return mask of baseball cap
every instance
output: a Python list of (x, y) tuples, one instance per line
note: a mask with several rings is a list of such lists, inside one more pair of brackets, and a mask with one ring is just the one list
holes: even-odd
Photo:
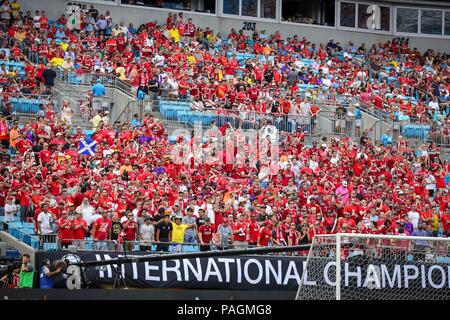
[(347, 186), (347, 181), (343, 181), (342, 184), (343, 186)]

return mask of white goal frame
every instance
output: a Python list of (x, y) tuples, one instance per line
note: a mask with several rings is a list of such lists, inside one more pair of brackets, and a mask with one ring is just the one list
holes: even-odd
[(338, 233), (336, 234), (326, 234), (316, 235), (313, 239), (307, 258), (295, 299), (299, 301), (301, 290), (307, 279), (307, 269), (310, 262), (311, 256), (314, 249), (314, 245), (324, 241), (326, 239), (335, 239), (335, 246), (336, 274), (336, 289), (335, 300), (341, 300), (341, 264), (342, 260), (341, 253), (342, 244), (353, 243), (350, 241), (344, 241), (353, 238), (387, 240), (408, 240), (412, 245), (417, 241), (428, 241), (432, 243), (441, 242), (447, 243), (447, 248), (450, 248), (450, 238), (436, 237), (403, 236), (385, 235), (362, 234), (352, 233)]

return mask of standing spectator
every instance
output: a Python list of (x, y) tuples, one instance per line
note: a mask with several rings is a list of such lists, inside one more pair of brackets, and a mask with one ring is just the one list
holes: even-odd
[(419, 226), (420, 219), (420, 215), (418, 211), (417, 210), (417, 206), (415, 203), (411, 208), (411, 209), (407, 214), (409, 221), (412, 223), (414, 230), (418, 230), (417, 229)]
[(67, 211), (63, 211), (60, 218), (56, 221), (58, 228), (58, 236), (59, 248), (67, 249), (69, 245), (71, 245), (73, 237), (73, 232), (71, 226), (71, 220), (69, 219)]
[(30, 255), (28, 254), (23, 254), (22, 258), (22, 262), (20, 272), (20, 280), (19, 287), (22, 288), (31, 288), (33, 287), (33, 283), (34, 269), (32, 265), (31, 266)]
[[(172, 225), (173, 232), (172, 233), (172, 242), (176, 244), (174, 250), (174, 251), (179, 253), (183, 252), (183, 244), (185, 237), (186, 229), (196, 228), (195, 220), (192, 216), (187, 220), (192, 221), (193, 219), (193, 223), (187, 224), (182, 223), (183, 218), (180, 216), (176, 216)], [(195, 240), (195, 234), (194, 236), (194, 242)]]
[(441, 220), (441, 228), (445, 237), (450, 238), (450, 205), (448, 202), (446, 205), (445, 211), (442, 215)]
[(86, 196), (82, 201), (81, 205), (76, 208), (76, 212), (81, 214), (83, 219), (85, 220), (88, 226), (92, 226), (91, 225), (93, 222), (93, 216), (95, 212), (95, 208), (89, 203), (89, 200)]
[(260, 229), (258, 239), (257, 246), (267, 247), (269, 243), (272, 239), (272, 228), (273, 224), (270, 220), (266, 220), (265, 222), (264, 220), (264, 226)]
[(41, 249), (43, 248), (45, 243), (49, 243), (53, 241), (51, 234), (53, 233), (52, 224), (54, 221), (52, 214), (49, 211), (49, 207), (47, 203), (42, 204), (42, 212), (38, 214), (37, 221), (37, 225), (38, 233), (40, 236), (40, 245)]
[(224, 217), (226, 218), (223, 218), (222, 222), (219, 226), (218, 225), (217, 232), (219, 239), (217, 246), (218, 246), (219, 250), (224, 250), (228, 249), (231, 243), (233, 243), (234, 239), (233, 235), (233, 231), (230, 225), (229, 224), (228, 218)]
[(44, 86), (48, 87), (47, 88), (47, 89), (51, 89), (55, 84), (55, 79), (57, 78), (57, 74), (56, 73), (53, 69), (51, 63), (47, 63), (46, 67), (43, 72), (42, 75), (43, 80), (44, 78)]
[(184, 233), (184, 242), (187, 243), (196, 243), (196, 234), (197, 236), (196, 227), (196, 220), (193, 216), (194, 210), (192, 207), (188, 207), (186, 213), (187, 211), (187, 215), (182, 218), (182, 224), (189, 225), (195, 225), (195, 227), (187, 228)]
[[(414, 242), (414, 246), (413, 257), (414, 261), (419, 261), (424, 262), (426, 254), (430, 246), (429, 242), (426, 240), (415, 240)], [(426, 225), (425, 223), (421, 223), (418, 225), (418, 229), (414, 230), (411, 235), (413, 237), (417, 236), (418, 237), (429, 237), (430, 235), (428, 231), (426, 229)]]
[(103, 86), (102, 81), (101, 79), (97, 79), (95, 84), (90, 88), (90, 92), (91, 92), (93, 97), (104, 97), (106, 93), (106, 89), (104, 85)]
[(136, 237), (138, 233), (138, 226), (136, 221), (131, 210), (127, 210), (126, 214), (121, 220), (124, 230), (124, 248), (125, 252), (129, 252), (134, 251), (134, 247), (136, 239)]
[(213, 232), (211, 221), (209, 217), (204, 218), (204, 224), (199, 227), (198, 232), (198, 237), (200, 241), (200, 251), (209, 251), (211, 248), (211, 243)]
[(248, 224), (243, 221), (244, 217), (242, 213), (237, 214), (237, 221), (233, 223), (232, 227), (233, 231), (233, 236), (234, 240), (233, 243), (233, 247), (236, 249), (246, 249), (248, 244), (247, 241), (247, 225)]
[(88, 232), (89, 230), (88, 225), (86, 221), (83, 217), (81, 212), (75, 212), (75, 216), (73, 220), (71, 222), (72, 236), (74, 240), (72, 244), (73, 245), (74, 245), (76, 249), (80, 249), (84, 250), (85, 248), (85, 236)]
[(8, 223), (10, 222), (14, 222), (15, 220), (15, 215), (17, 214), (18, 210), (17, 205), (14, 204), (14, 202), (15, 198), (12, 196), (8, 196), (4, 207), (5, 216), (4, 221), (7, 224), (4, 224), (5, 228), (5, 231), (8, 231)]
[(110, 238), (111, 242), (110, 246), (108, 248), (111, 250), (118, 250), (118, 245), (117, 243), (119, 239), (121, 233), (123, 232), (124, 228), (122, 223), (119, 218), (118, 212), (114, 212), (112, 215), (112, 219), (111, 236)]
[(144, 222), (141, 226), (139, 232), (140, 247), (140, 251), (151, 251), (151, 248), (153, 243), (155, 239), (155, 229), (153, 225), (152, 224), (152, 217), (148, 216), (144, 218)]
[(31, 199), (30, 188), (26, 185), (18, 194), (19, 198), (20, 210), (20, 220), (22, 223), (26, 222), (31, 210)]
[(170, 215), (166, 214), (163, 219), (159, 220), (157, 224), (156, 231), (156, 239), (155, 239), (158, 244), (157, 247), (157, 251), (161, 251), (168, 252), (169, 250), (169, 244), (172, 240), (172, 234), (173, 228), (172, 224), (170, 220)]
[(354, 111), (355, 121), (355, 136), (358, 137), (361, 135), (361, 130), (363, 126), (362, 112), (361, 112), (359, 103), (355, 103), (354, 105), (355, 107)]
[(9, 21), (11, 18), (11, 9), (10, 4), (8, 0), (4, 0), (0, 7), (0, 19)]
[(110, 239), (112, 222), (108, 216), (108, 212), (104, 209), (100, 209), (101, 217), (97, 219), (94, 223), (92, 230), (92, 236), (95, 242), (95, 250), (108, 250), (107, 240)]
[(389, 128), (387, 128), (385, 132), (385, 134), (383, 134), (381, 138), (381, 142), (385, 148), (388, 144), (391, 144), (392, 146), (393, 141), (393, 137)]

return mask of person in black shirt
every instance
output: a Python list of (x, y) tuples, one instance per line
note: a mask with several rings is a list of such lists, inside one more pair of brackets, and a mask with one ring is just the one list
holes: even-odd
[[(159, 223), (157, 223), (156, 234), (156, 242), (158, 243), (156, 251), (160, 251), (169, 252), (169, 246), (168, 242), (170, 242), (172, 238), (172, 229), (173, 231), (172, 223), (170, 219), (170, 215), (166, 214), (162, 220), (161, 219)], [(163, 241), (163, 244), (159, 243)]]
[(99, 13), (98, 10), (94, 7), (95, 6), (91, 4), (90, 6), (90, 10), (89, 8), (88, 12), (96, 21)]
[(157, 81), (157, 77), (155, 76), (150, 80), (149, 81), (147, 86), (148, 90), (148, 94), (152, 100), (156, 99), (156, 98), (158, 95), (159, 89), (159, 85)]
[(265, 81), (267, 81), (269, 84), (272, 83), (274, 76), (273, 71), (270, 66), (264, 73), (264, 77)]
[(165, 213), (165, 209), (162, 207), (161, 206), (158, 210), (158, 212), (154, 215), (153, 220), (153, 224), (155, 227), (156, 229), (156, 224), (157, 224), (162, 220), (164, 219)]
[[(120, 234), (123, 230), (124, 228), (119, 218), (117, 213), (113, 213), (112, 219), (111, 234), (111, 240), (113, 241), (117, 241)], [(117, 250), (119, 245), (115, 244), (109, 249), (116, 250)]]
[(51, 63), (48, 63), (45, 68), (42, 75), (44, 80), (44, 85), (48, 87), (53, 87), (55, 83), (54, 82), (54, 81), (57, 76), (56, 72), (52, 69)]
[(198, 215), (199, 215), (196, 219), (197, 231), (200, 226), (202, 226), (205, 222), (205, 213), (204, 209), (199, 209), (198, 211)]

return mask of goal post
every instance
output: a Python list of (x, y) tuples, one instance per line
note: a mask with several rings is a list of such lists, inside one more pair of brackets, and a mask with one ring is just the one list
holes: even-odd
[(336, 234), (332, 235), (318, 235), (314, 237), (303, 272), (297, 294), (295, 299), (304, 300), (407, 300), (411, 299), (432, 300), (450, 299), (450, 238), (421, 237), (359, 234)]

